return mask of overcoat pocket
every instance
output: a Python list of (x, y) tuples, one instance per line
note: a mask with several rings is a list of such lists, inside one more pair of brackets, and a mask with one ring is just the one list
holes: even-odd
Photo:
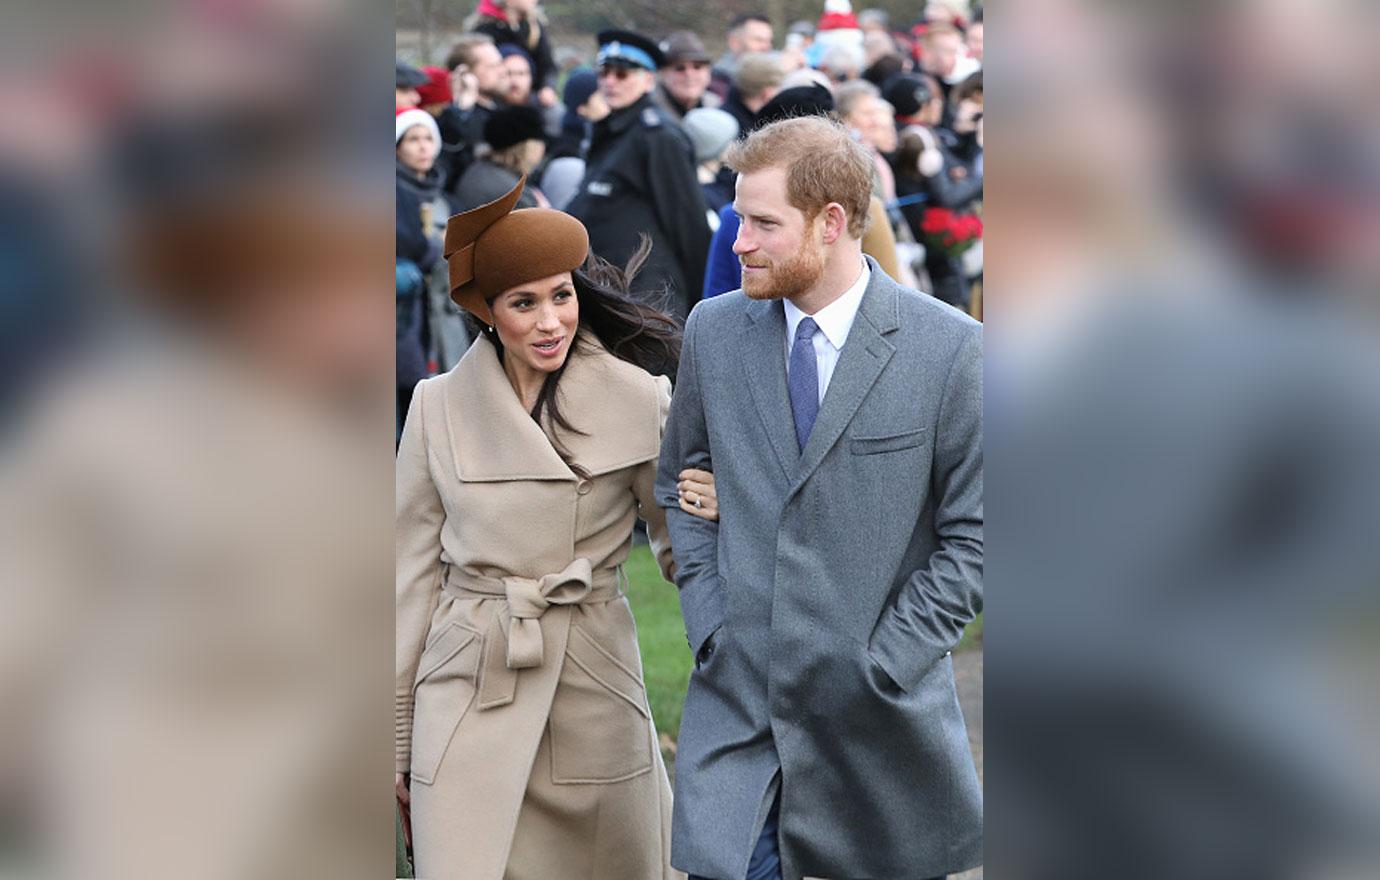
[(916, 447), (922, 444), (927, 432), (923, 429), (898, 434), (878, 437), (855, 437), (850, 440), (850, 450), (853, 454), (860, 455), (876, 454), (902, 450)]
[(432, 782), (456, 729), (472, 702), (476, 691), (476, 677), (482, 639), (479, 633), (457, 622), (451, 622), (435, 637), (424, 651), (419, 661), (417, 682), (414, 687), (414, 713), (411, 773), (413, 779), (428, 784)]
[(580, 626), (572, 626), (564, 665), (549, 716), (552, 751), (552, 774), (554, 783), (609, 783), (628, 779), (650, 770), (653, 762), (650, 716), (640, 673), (599, 644)]

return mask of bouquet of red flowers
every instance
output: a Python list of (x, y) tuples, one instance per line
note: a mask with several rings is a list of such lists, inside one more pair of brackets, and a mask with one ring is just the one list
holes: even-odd
[(925, 247), (933, 249), (942, 250), (955, 257), (959, 256), (983, 236), (983, 225), (980, 218), (971, 214), (957, 214), (949, 209), (939, 208), (927, 208), (924, 214), (921, 225)]

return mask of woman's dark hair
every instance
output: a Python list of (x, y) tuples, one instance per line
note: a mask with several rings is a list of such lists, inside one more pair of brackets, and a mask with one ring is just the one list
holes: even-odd
[[(674, 377), (680, 354), (681, 326), (675, 318), (635, 299), (629, 293), (632, 281), (651, 251), (651, 239), (642, 233), (640, 245), (623, 269), (619, 268), (591, 252), (583, 265), (572, 272), (579, 312), (579, 327), (585, 333), (592, 334), (611, 354), (652, 374)], [(585, 433), (571, 424), (560, 410), (557, 395), (560, 380), (569, 361), (568, 355), (565, 363), (545, 378), (530, 415), (540, 424), (544, 413), (555, 428), (577, 434)], [(466, 318), (473, 335), (483, 335), (494, 345), (501, 360), (504, 349), (496, 331), (466, 313)], [(554, 440), (556, 451), (571, 469), (583, 478), (589, 476), (570, 456), (558, 440)], [(588, 341), (577, 335), (575, 345), (589, 345)]]
[(978, 70), (953, 87), (950, 99), (951, 103), (955, 105), (975, 95), (981, 95), (983, 91), (983, 70)]

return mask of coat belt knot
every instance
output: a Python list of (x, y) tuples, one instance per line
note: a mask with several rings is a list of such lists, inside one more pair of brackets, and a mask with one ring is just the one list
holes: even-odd
[(577, 558), (561, 572), (548, 574), (536, 580), (512, 576), (502, 578), (510, 616), (507, 635), (506, 665), (510, 670), (540, 666), (543, 660), (543, 639), (539, 619), (550, 606), (578, 604), (590, 594), (592, 587), (592, 574), (590, 561), (584, 558)]
[(484, 637), (478, 673), (478, 709), (486, 710), (514, 702), (519, 669), (540, 667), (544, 661), (544, 638), (540, 618), (553, 607), (612, 601), (623, 594), (620, 588), (621, 570), (617, 568), (594, 570), (588, 558), (577, 558), (563, 570), (534, 579), (515, 576), (489, 577), (451, 569), (443, 588), (456, 598), (502, 600), (503, 607), (491, 614)]

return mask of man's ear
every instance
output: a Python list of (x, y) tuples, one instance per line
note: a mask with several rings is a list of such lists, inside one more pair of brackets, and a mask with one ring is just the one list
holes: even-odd
[(847, 216), (843, 207), (838, 202), (830, 202), (824, 208), (822, 212), (824, 222), (823, 239), (824, 244), (832, 244), (847, 233)]

